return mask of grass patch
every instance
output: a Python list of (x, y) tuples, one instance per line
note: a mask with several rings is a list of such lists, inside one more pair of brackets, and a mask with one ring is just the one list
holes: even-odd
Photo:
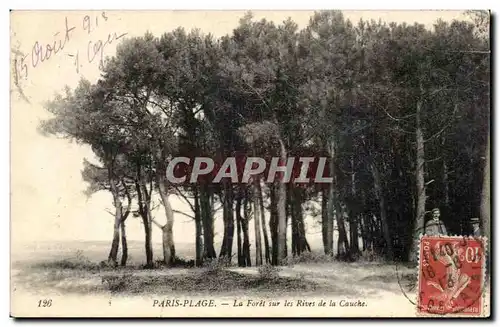
[(293, 266), (294, 264), (313, 263), (332, 263), (336, 261), (336, 260), (333, 256), (318, 252), (304, 252), (297, 256), (291, 256), (287, 258), (288, 262), (287, 261), (288, 266)]
[[(142, 269), (140, 263), (123, 267), (111, 267), (91, 261), (79, 250), (70, 257), (57, 260), (19, 263), (14, 270), (13, 285), (34, 292), (48, 292), (85, 294), (92, 293), (134, 294), (223, 295), (254, 294), (260, 296), (274, 296), (278, 294), (303, 294), (356, 295), (361, 292), (358, 288), (365, 292), (384, 286), (400, 292), (395, 266), (376, 262), (366, 262), (348, 263), (337, 261), (333, 257), (317, 252), (305, 252), (300, 256), (289, 259), (290, 266), (275, 267), (267, 264), (259, 267), (237, 268), (219, 259), (207, 262), (201, 268), (192, 268), (193, 262), (179, 258), (177, 267), (164, 267), (158, 261), (154, 269)], [(405, 285), (413, 279), (414, 270), (399, 266), (397, 274)]]
[(156, 275), (135, 276), (131, 274), (126, 274), (119, 276), (108, 276), (102, 277), (106, 289), (114, 293), (131, 293), (136, 294), (140, 293), (155, 294), (169, 292), (177, 292), (199, 294), (204, 292), (211, 293), (221, 293), (251, 291), (264, 292), (309, 291), (315, 291), (318, 285), (316, 283), (299, 278), (286, 277), (264, 278), (260, 276), (243, 274), (226, 270), (215, 270), (208, 272), (204, 270), (180, 275)]
[(260, 279), (265, 280), (274, 280), (279, 279), (279, 273), (282, 269), (279, 267), (270, 265), (269, 263), (265, 263), (267, 264), (258, 267), (258, 271)]
[(97, 272), (104, 268), (104, 267), (93, 262), (83, 255), (83, 251), (77, 250), (74, 257), (62, 259), (61, 260), (49, 261), (40, 262), (32, 264), (29, 267), (33, 269), (52, 270), (73, 270), (93, 272)]
[(225, 270), (229, 266), (228, 262), (223, 260), (214, 258), (214, 259), (204, 261), (203, 264), (203, 269), (205, 273), (212, 275), (216, 275), (220, 273)]

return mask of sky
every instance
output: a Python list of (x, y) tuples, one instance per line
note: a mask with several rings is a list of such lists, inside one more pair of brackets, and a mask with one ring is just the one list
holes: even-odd
[[(14, 84), (14, 72), (11, 76), (11, 243), (20, 245), (37, 241), (80, 240), (111, 240), (113, 217), (106, 211), (113, 209), (110, 193), (100, 192), (88, 199), (83, 193), (86, 187), (81, 177), (83, 159), (94, 157), (88, 146), (71, 143), (67, 140), (43, 136), (37, 132), (38, 123), (50, 116), (42, 105), (67, 85), (73, 89), (81, 77), (95, 82), (99, 76), (98, 58), (101, 54), (94, 44), (106, 44), (101, 48), (103, 56), (113, 56), (119, 41), (114, 37), (127, 33), (123, 38), (143, 35), (147, 30), (157, 36), (181, 26), (188, 30), (198, 27), (203, 32), (221, 36), (232, 32), (246, 11), (71, 11), (67, 12), (49, 11), (13, 11), (11, 15), (11, 47), (26, 55), (24, 61), (18, 56), (17, 67), (20, 86), (29, 103), (20, 96)], [(344, 11), (345, 16), (355, 22), (368, 19), (413, 23), (417, 21), (431, 28), (433, 23), (440, 18), (446, 21), (465, 18), (461, 11)], [(279, 24), (290, 16), (302, 28), (306, 26), (313, 11), (253, 11), (255, 19), (265, 18)], [(175, 214), (174, 242), (194, 242), (194, 223), (182, 215)], [(129, 218), (127, 226), (128, 239), (143, 240), (143, 227), (138, 219)], [(308, 239), (311, 244), (321, 244), (320, 234), (312, 219), (307, 219)], [(189, 206), (172, 195), (171, 202), (174, 209), (191, 214)], [(61, 49), (50, 54), (36, 51), (38, 45), (50, 44), (55, 49)], [(164, 221), (164, 213), (160, 208), (154, 212), (159, 223)], [(161, 242), (161, 232), (154, 226), (154, 242)], [(215, 224), (216, 232), (221, 230), (221, 217)]]

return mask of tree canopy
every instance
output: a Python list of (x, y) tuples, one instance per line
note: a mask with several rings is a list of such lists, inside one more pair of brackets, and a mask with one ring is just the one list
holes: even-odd
[[(489, 160), (490, 68), (489, 38), (484, 36), (489, 23), (481, 13), (469, 13), (475, 19), (449, 22), (437, 21), (431, 30), (422, 25), (376, 21), (351, 22), (340, 11), (322, 11), (314, 14), (305, 28), (301, 29), (289, 19), (279, 24), (265, 20), (255, 21), (248, 13), (230, 35), (216, 38), (199, 30), (186, 31), (180, 28), (156, 37), (150, 33), (121, 41), (113, 58), (108, 58), (98, 82), (81, 81), (76, 88), (54, 98), (45, 108), (55, 115), (41, 124), (42, 131), (90, 145), (99, 160), (99, 166), (87, 162), (82, 173), (91, 193), (100, 190), (111, 191), (116, 212), (115, 231), (110, 259), (115, 264), (120, 229), (126, 218), (121, 205), (136, 200), (145, 228), (147, 266), (152, 266), (151, 225), (157, 224), (151, 214), (152, 193), (160, 195), (168, 222), (162, 226), (165, 264), (172, 265), (177, 261), (173, 239), (175, 209), (169, 204), (168, 195), (175, 193), (190, 200), (196, 231), (196, 264), (217, 257), (213, 242), (214, 209), (219, 202), (223, 209), (224, 232), (219, 256), (230, 262), (236, 223), (238, 265), (251, 265), (248, 225), (253, 218), (255, 227), (257, 264), (262, 264), (262, 250), (268, 262), (281, 265), (288, 256), (310, 251), (304, 220), (310, 202), (321, 202), (321, 223), (325, 254), (347, 260), (355, 260), (367, 250), (391, 260), (411, 260), (412, 246), (429, 218), (428, 212), (435, 207), (441, 208), (442, 219), (451, 233), (465, 235), (473, 232), (471, 218), (481, 216), (482, 232), (489, 232), (489, 214), (484, 210), (486, 164)], [(227, 177), (218, 185), (203, 179), (194, 184), (171, 185), (165, 177), (168, 162), (177, 156), (209, 156), (220, 164), (225, 158), (237, 155), (282, 158), (311, 154), (328, 158), (328, 171), (334, 182), (330, 184), (297, 184), (269, 183), (259, 177), (248, 184), (231, 183)], [(289, 224), (292, 231), (290, 253), (287, 232)], [(338, 244), (333, 244), (334, 234), (338, 236)]]

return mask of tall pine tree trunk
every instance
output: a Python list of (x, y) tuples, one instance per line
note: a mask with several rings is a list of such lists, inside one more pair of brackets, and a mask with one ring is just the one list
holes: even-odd
[(410, 261), (416, 262), (418, 257), (418, 247), (420, 234), (424, 234), (426, 196), (425, 183), (425, 160), (424, 139), (421, 120), (422, 103), (420, 99), (417, 103), (416, 110), (416, 164), (415, 168), (416, 186), (416, 210), (413, 234), (412, 248), (410, 254)]
[(322, 235), (322, 239), (323, 243), (324, 253), (328, 255), (333, 253), (333, 238), (329, 247), (328, 238), (328, 192), (324, 187), (322, 193), (321, 211), (321, 215), (322, 219), (321, 223)]
[(347, 235), (346, 228), (345, 230), (344, 216), (340, 203), (340, 201), (335, 201), (335, 214), (338, 230), (339, 237), (338, 241), (339, 247), (337, 252), (341, 258), (345, 258), (348, 254), (349, 250), (349, 241)]
[(149, 214), (145, 213), (143, 217), (143, 221), (145, 233), (145, 241), (146, 263), (146, 268), (153, 268), (153, 259), (152, 238), (152, 225), (150, 219), (148, 218)]
[(234, 223), (233, 206), (232, 191), (232, 187), (226, 180), (224, 183), (224, 191), (223, 211), (224, 231), (223, 240), (219, 257), (221, 258), (225, 256), (225, 260), (229, 263), (232, 257), (232, 249), (234, 234)]
[(145, 206), (145, 213), (143, 217), (146, 221), (144, 221), (145, 233), (145, 248), (146, 252), (147, 264), (146, 263), (147, 268), (154, 268), (153, 256), (152, 235), (152, 218), (150, 206), (150, 195), (147, 195), (147, 191), (145, 191), (146, 197), (147, 198)]
[(381, 182), (380, 174), (374, 162), (371, 165), (372, 174), (374, 179), (374, 186), (376, 195), (379, 201), (380, 216), (384, 238), (386, 245), (386, 256), (388, 260), (393, 260), (394, 256), (392, 244), (392, 239), (390, 233), (389, 225), (387, 220), (386, 201)]
[(214, 248), (213, 225), (213, 220), (212, 209), (210, 201), (210, 189), (206, 183), (202, 183), (200, 189), (200, 207), (201, 211), (203, 232), (204, 246), (204, 257), (211, 259), (216, 258), (216, 253)]
[(131, 209), (132, 201), (132, 197), (127, 186), (123, 180), (122, 181), (122, 182), (124, 189), (128, 202), (126, 210), (122, 217), (120, 225), (121, 237), (122, 252), (121, 263), (120, 261), (121, 266), (126, 266), (126, 265), (128, 258), (128, 246), (126, 234), (126, 227), (125, 223), (130, 213)]
[(310, 247), (307, 241), (305, 228), (303, 211), (302, 206), (303, 198), (302, 194), (302, 190), (298, 188), (296, 191), (298, 192), (296, 198), (296, 210), (298, 230), (299, 237), (298, 242), (298, 249), (299, 255), (303, 252), (307, 251), (311, 251)]
[[(488, 130), (487, 140), (487, 144), (485, 152), (485, 164), (483, 172), (483, 180), (481, 197), (480, 210), (480, 226), (482, 234), (490, 239), (490, 185), (491, 181), (490, 162), (490, 134)], [(487, 243), (490, 244), (490, 242)]]
[(359, 218), (359, 222), (361, 231), (362, 245), (362, 252), (366, 251), (368, 247), (367, 244), (367, 232), (365, 224), (365, 214), (363, 213), (361, 213)]
[[(443, 195), (445, 210), (445, 215), (449, 214), (450, 206), (450, 201), (449, 180), (449, 175), (447, 162), (445, 154), (443, 154), (442, 164), (442, 168), (443, 190)], [(445, 145), (445, 136), (443, 133), (442, 138), (442, 146), (444, 149)]]
[(271, 238), (272, 246), (271, 257), (271, 261), (273, 265), (277, 265), (278, 261), (278, 217), (277, 206), (276, 191), (276, 187), (273, 182), (270, 186), (270, 219), (269, 223)]
[(310, 248), (306, 238), (304, 220), (302, 206), (303, 200), (302, 189), (294, 185), (290, 185), (290, 201), (292, 220), (292, 236), (295, 241), (295, 247), (293, 250), (296, 255), (300, 255), (303, 251), (310, 251)]
[(358, 219), (356, 211), (356, 209), (350, 207), (349, 212), (349, 221), (350, 243), (350, 255), (354, 258), (358, 256), (360, 252), (359, 247), (359, 242), (358, 223)]
[[(149, 206), (145, 200), (141, 199), (138, 201), (142, 202), (141, 207), (141, 215), (143, 223), (145, 234), (145, 242), (146, 264), (146, 268), (153, 268), (154, 265), (153, 260), (152, 236), (152, 219), (150, 211)], [(147, 197), (141, 189), (140, 193), (142, 193), (142, 198)]]
[(254, 210), (253, 209), (255, 237), (256, 251), (256, 259), (255, 263), (257, 267), (262, 265), (262, 259), (261, 226), (260, 227), (261, 220), (261, 216), (259, 199), (257, 183), (259, 183), (258, 179), (254, 177), (253, 186), (253, 197), (252, 201)]
[(245, 266), (244, 261), (245, 263), (245, 260), (243, 256), (241, 232), (241, 224), (242, 220), (241, 211), (241, 204), (242, 200), (241, 196), (241, 192), (239, 192), (236, 200), (235, 211), (236, 215), (237, 237), (237, 252), (238, 266), (243, 267)]
[(202, 220), (200, 206), (200, 201), (199, 196), (198, 187), (196, 184), (193, 186), (194, 200), (194, 204), (195, 226), (195, 245), (196, 249), (195, 256), (195, 266), (202, 266), (203, 256), (203, 249), (202, 226)]
[(287, 217), (290, 216), (291, 218), (291, 234), (292, 256), (295, 256), (301, 253), (298, 250), (299, 239), (298, 228), (298, 221), (296, 211), (296, 206), (294, 202), (292, 186), (289, 183), (287, 186)]
[(117, 258), (119, 249), (120, 239), (120, 221), (117, 221), (117, 220), (116, 216), (115, 219), (113, 229), (113, 235), (111, 247), (108, 257), (108, 265), (113, 267), (117, 266)]
[(374, 232), (372, 214), (373, 213), (369, 212), (364, 215), (364, 222), (366, 233), (366, 246), (367, 250), (372, 251), (373, 251), (373, 240)]
[(352, 170), (351, 177), (351, 204), (349, 208), (349, 215), (350, 237), (351, 238), (350, 245), (350, 253), (352, 257), (356, 257), (360, 254), (359, 245), (358, 222), (358, 217), (359, 205), (357, 199), (356, 187), (355, 180), (355, 171), (354, 158), (355, 157), (351, 156), (351, 172)]
[(117, 187), (115, 178), (112, 176), (113, 172), (112, 172), (111, 168), (107, 170), (110, 175), (109, 181), (110, 183), (110, 187), (113, 197), (113, 201), (115, 209), (115, 213), (113, 230), (113, 234), (112, 243), (108, 258), (108, 264), (113, 267), (117, 266), (117, 259), (120, 241), (120, 226), (122, 219), (122, 204), (120, 199), (119, 192)]
[(166, 168), (165, 170), (162, 163), (158, 165), (156, 171), (156, 179), (159, 193), (164, 207), (166, 219), (166, 223), (162, 229), (163, 235), (162, 235), (164, 258), (164, 263), (168, 266), (172, 266), (175, 262), (175, 246), (173, 236), (174, 215), (168, 197), (168, 189), (166, 179)]
[[(286, 203), (286, 186), (284, 181), (278, 181), (277, 203), (278, 221), (278, 253), (277, 264), (281, 265), (285, 264), (285, 260), (287, 256), (287, 226)], [(278, 141), (280, 145), (280, 160), (282, 164), (286, 164), (287, 160), (287, 153), (284, 142), (280, 136), (278, 136)]]
[[(329, 184), (328, 198), (327, 205), (327, 225), (326, 230), (327, 248), (329, 253), (333, 255), (333, 242), (334, 220), (334, 214), (335, 202), (339, 202), (338, 201), (335, 196), (336, 195), (335, 184), (336, 179), (335, 174), (335, 146), (333, 141), (328, 141), (329, 163), (329, 171), (330, 175), (333, 179), (332, 183)], [(339, 242), (341, 242), (341, 232), (339, 226)], [(336, 213), (338, 223), (338, 212), (337, 215)]]
[(142, 168), (139, 163), (137, 166), (137, 172), (136, 189), (138, 197), (140, 214), (142, 218), (145, 234), (145, 241), (146, 263), (146, 268), (153, 268), (154, 264), (153, 259), (152, 234), (152, 220), (150, 208), (150, 202), (151, 198), (147, 191), (145, 179), (142, 175)]
[(261, 214), (261, 225), (263, 234), (264, 242), (264, 250), (266, 263), (271, 263), (270, 250), (269, 239), (267, 231), (266, 224), (265, 212), (264, 203), (260, 181), (260, 178), (257, 183), (257, 189), (259, 201), (260, 210)]
[(128, 247), (126, 235), (126, 231), (125, 220), (122, 220), (121, 225), (121, 236), (122, 252), (121, 263), (120, 261), (121, 266), (126, 266), (126, 265), (128, 258)]
[(243, 248), (244, 266), (246, 266), (250, 267), (251, 265), (250, 242), (249, 244), (249, 227), (250, 211), (250, 207), (248, 193), (249, 192), (245, 191), (245, 195), (243, 201), (244, 218), (242, 220), (243, 243)]

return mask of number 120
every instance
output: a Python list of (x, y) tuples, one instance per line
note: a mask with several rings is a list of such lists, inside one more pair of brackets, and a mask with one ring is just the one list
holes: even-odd
[(52, 299), (45, 299), (43, 300), (39, 300), (38, 303), (38, 307), (51, 307), (52, 303)]

